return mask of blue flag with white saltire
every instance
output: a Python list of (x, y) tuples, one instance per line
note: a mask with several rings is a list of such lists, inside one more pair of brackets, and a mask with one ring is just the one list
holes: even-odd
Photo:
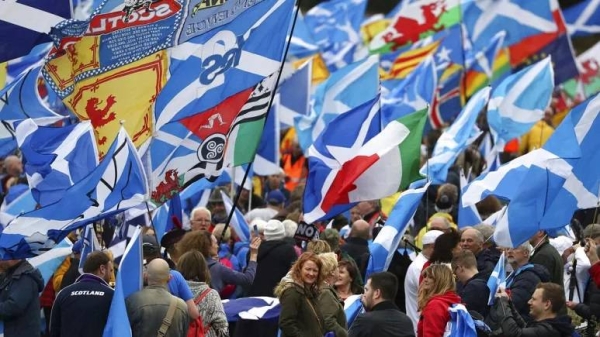
[(299, 143), (305, 153), (322, 132), (329, 123), (339, 115), (347, 112), (376, 97), (379, 92), (379, 86), (378, 57), (374, 55), (362, 61), (354, 63), (331, 74), (329, 78), (318, 86), (314, 95), (314, 101), (312, 110), (308, 116), (299, 116), (294, 120)]
[(366, 278), (371, 274), (387, 270), (397, 248), (409, 223), (413, 217), (421, 200), (423, 195), (427, 190), (429, 183), (419, 189), (410, 189), (402, 193), (399, 197), (386, 222), (382, 229), (378, 235), (369, 246), (369, 250), (371, 255), (366, 273)]
[[(482, 223), (482, 220), (475, 205), (463, 206), (462, 199), (460, 199), (458, 209), (458, 229), (463, 228), (469, 226), (473, 226)], [(465, 177), (463, 169), (460, 169), (460, 180), (461, 194), (462, 194), (467, 184), (467, 178)]]
[(68, 0), (19, 0), (15, 1), (4, 1), (0, 2), (0, 42), (0, 63), (26, 55), (30, 52), (33, 47), (39, 44), (50, 41), (50, 37), (47, 34), (53, 26), (66, 19), (71, 18), (71, 2)]
[(16, 132), (17, 141), (25, 160), (24, 169), (27, 175), (29, 185), (36, 201), (43, 207), (59, 201), (69, 187), (83, 179), (98, 166), (98, 156), (92, 123), (84, 122), (63, 127), (48, 127), (38, 126), (32, 118), (19, 123)]
[(72, 253), (72, 244), (69, 239), (66, 238), (49, 251), (41, 255), (28, 259), (28, 261), (33, 267), (38, 269), (42, 275), (45, 284), (47, 284), (58, 268), (62, 264), (66, 257)]
[(444, 184), (446, 181), (448, 170), (454, 163), (456, 159), (481, 133), (475, 124), (480, 113), (485, 107), (488, 101), (491, 88), (485, 87), (472, 97), (451, 126), (445, 130), (436, 143), (432, 156), (423, 166), (420, 171), (423, 176), (427, 175), (429, 180), (434, 184)]
[(449, 337), (477, 337), (477, 333), (474, 321), (467, 309), (463, 304), (453, 304), (448, 310), (450, 314), (450, 318), (449, 322), (450, 326), (450, 330)]
[(586, 0), (564, 9), (563, 12), (564, 18), (567, 24), (567, 29), (570, 36), (582, 36), (600, 33), (600, 0)]
[(94, 224), (88, 224), (85, 228), (80, 239), (83, 243), (80, 256), (80, 260), (78, 268), (80, 274), (83, 274), (83, 268), (87, 259), (88, 254), (92, 252), (101, 250), (101, 246), (97, 238), (96, 233), (94, 229)]
[(141, 227), (138, 227), (134, 233), (124, 253), (120, 263), (116, 277), (116, 285), (106, 325), (103, 333), (103, 337), (126, 337), (132, 335), (131, 329), (127, 313), (125, 301), (127, 297), (142, 289), (143, 284), (142, 281), (143, 270), (142, 259), (143, 261), (142, 246)]
[(493, 91), (488, 106), (487, 119), (496, 147), (503, 147), (507, 142), (524, 134), (530, 130), (532, 126), (544, 116), (544, 110), (549, 106), (554, 88), (554, 73), (550, 58), (546, 58), (506, 78)]
[[(240, 241), (245, 242), (250, 242), (250, 230), (249, 226), (241, 213), (236, 206), (235, 211), (230, 223), (231, 228), (234, 230)], [(232, 208), (233, 208), (233, 204), (227, 194), (222, 191), (221, 190), (221, 194), (225, 208), (228, 214), (230, 213)]]
[(488, 300), (488, 305), (492, 305), (494, 302), (495, 295), (500, 287), (506, 287), (506, 276), (505, 265), (506, 261), (505, 257), (505, 253), (503, 252), (500, 257), (492, 273), (488, 279), (487, 284), (488, 289), (490, 290), (490, 294)]
[(348, 327), (350, 327), (356, 318), (363, 310), (363, 305), (361, 301), (362, 295), (350, 295), (344, 302), (344, 310), (347, 322)]
[(235, 322), (241, 319), (250, 320), (272, 320), (278, 318), (281, 311), (281, 307), (278, 299), (270, 297), (245, 297), (231, 300), (223, 300), (223, 306), (228, 322)]
[(278, 106), (273, 104), (266, 118), (261, 137), (256, 152), (253, 164), (254, 173), (258, 175), (265, 176), (280, 173), (280, 126), (279, 117), (277, 112)]
[(314, 39), (305, 22), (304, 17), (300, 12), (298, 15), (295, 25), (294, 30), (291, 37), (289, 50), (288, 53), (288, 58), (293, 57), (300, 59), (313, 55), (319, 52), (319, 47), (314, 40)]
[(27, 190), (12, 201), (13, 202), (7, 203), (8, 199), (6, 196), (0, 208), (0, 225), (5, 226), (9, 224), (13, 219), (22, 214), (35, 210), (37, 203), (33, 197), (31, 190)]
[(116, 138), (97, 168), (81, 181), (67, 189), (62, 199), (55, 203), (22, 215), (13, 220), (5, 229), (0, 238), (0, 253), (4, 259), (12, 259), (31, 257), (48, 250), (65, 237), (73, 230), (93, 221), (121, 212), (145, 202), (148, 194), (147, 179), (136, 149), (125, 131), (122, 127)]
[(330, 71), (336, 71), (346, 66), (367, 56), (367, 50), (362, 44), (362, 40), (360, 32), (360, 28), (364, 18), (367, 4), (367, 0), (333, 0), (320, 3), (308, 11), (304, 18), (305, 22), (321, 51), (323, 59)]
[(273, 102), (273, 106), (276, 106), (275, 111), (282, 126), (294, 126), (294, 121), (296, 117), (302, 116), (306, 116), (311, 112), (309, 107), (312, 76), (313, 59), (312, 58), (296, 70), (291, 76), (281, 82), (276, 92)]
[(474, 50), (472, 48), (465, 48), (466, 58), (465, 62), (468, 72), (470, 70), (486, 74), (490, 82), (493, 77), (493, 70), (494, 63), (503, 45), (506, 34), (506, 31), (501, 31), (496, 34), (485, 48), (481, 50)]

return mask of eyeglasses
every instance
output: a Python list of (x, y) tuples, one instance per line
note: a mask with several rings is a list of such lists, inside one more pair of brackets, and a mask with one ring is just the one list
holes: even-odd
[(209, 219), (198, 219), (196, 220), (191, 220), (191, 222), (200, 223), (200, 222), (207, 223), (211, 223), (211, 220)]

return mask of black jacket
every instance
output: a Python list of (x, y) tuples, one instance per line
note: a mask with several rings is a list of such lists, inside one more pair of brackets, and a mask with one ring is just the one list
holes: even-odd
[(57, 296), (52, 309), (50, 324), (50, 336), (55, 337), (75, 337), (80, 336), (101, 337), (106, 324), (114, 292), (114, 291), (104, 280), (97, 276), (92, 274), (82, 274), (74, 283), (62, 289)]
[(373, 336), (382, 337), (414, 337), (414, 328), (411, 320), (403, 313), (390, 301), (386, 301), (380, 303), (373, 307), (371, 311), (359, 315), (354, 321), (349, 331), (349, 337), (369, 337)]
[(510, 310), (507, 298), (503, 298), (497, 300), (492, 310), (502, 317), (500, 334), (496, 333), (493, 335), (500, 335), (504, 337), (568, 337), (572, 336), (573, 330), (570, 317), (564, 315), (560, 315), (554, 318), (540, 321), (533, 321), (527, 324), (521, 319), (518, 314), (515, 314)]
[(546, 269), (539, 265), (533, 264), (533, 267), (527, 268), (523, 268), (520, 272), (516, 273), (512, 282), (507, 281), (507, 287), (509, 290), (511, 299), (514, 304), (516, 309), (523, 319), (527, 322), (531, 321), (531, 317), (529, 315), (529, 307), (528, 303), (537, 285), (541, 282), (547, 282), (551, 280)]
[(584, 303), (577, 304), (574, 309), (577, 314), (581, 317), (587, 320), (591, 320), (594, 315), (596, 320), (600, 319), (600, 290), (596, 284), (591, 280), (589, 280), (585, 295), (585, 299)]
[(297, 258), (294, 248), (291, 244), (283, 240), (274, 240), (272, 241), (265, 241), (260, 245), (257, 256), (257, 268), (253, 283), (250, 288), (248, 296), (263, 296), (274, 297), (273, 291), (276, 286), (288, 272)]
[(483, 250), (476, 256), (477, 262), (477, 267), (480, 274), (487, 276), (491, 275), (500, 257), (501, 253), (496, 247), (491, 247)]
[(487, 286), (487, 279), (483, 278), (481, 273), (476, 274), (465, 283), (458, 294), (469, 311), (473, 310), (485, 317), (488, 315), (489, 309), (488, 302), (490, 289)]
[(550, 282), (552, 282), (559, 285), (564, 286), (563, 279), (564, 268), (564, 264), (561, 256), (555, 248), (547, 241), (545, 241), (536, 249), (530, 259), (530, 263), (538, 264), (544, 266), (548, 270), (550, 277)]
[(351, 237), (347, 239), (345, 244), (340, 249), (345, 252), (353, 258), (357, 265), (363, 279), (365, 278), (366, 271), (370, 257), (370, 253), (368, 245), (368, 241), (361, 238)]
[(36, 269), (28, 262), (24, 260), (9, 270), (8, 270), (0, 282), (0, 318), (4, 323), (4, 337), (25, 337), (40, 336), (41, 329), (39, 293), (44, 289), (44, 282), (40, 272)]

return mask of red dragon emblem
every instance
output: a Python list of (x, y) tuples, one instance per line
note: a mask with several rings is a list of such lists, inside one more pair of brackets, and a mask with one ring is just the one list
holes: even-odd
[(104, 106), (104, 108), (100, 108), (100, 105), (104, 102), (95, 97), (88, 99), (85, 108), (86, 113), (94, 128), (100, 128), (104, 126), (110, 122), (115, 120), (116, 116), (115, 112), (110, 111), (113, 106), (116, 102), (114, 95), (109, 95)]
[(584, 61), (582, 65), (585, 71), (580, 74), (580, 79), (584, 84), (588, 84), (592, 83), (593, 79), (599, 76), (600, 74), (600, 67), (598, 63), (595, 59), (591, 59)]
[(164, 180), (160, 182), (154, 191), (152, 191), (151, 196), (152, 200), (158, 203), (163, 203), (170, 199), (172, 195), (176, 194), (179, 190), (179, 185), (178, 172), (176, 169), (172, 169), (165, 172)]
[[(421, 6), (422, 16), (426, 20), (422, 23), (412, 18), (400, 16), (395, 22), (392, 30), (383, 36), (383, 40), (387, 43), (393, 43), (395, 48), (400, 47), (409, 43), (414, 43), (420, 40), (421, 34), (430, 31), (437, 32), (444, 29), (443, 25), (438, 25), (438, 19), (446, 10), (445, 5), (442, 1), (428, 4)], [(440, 13), (436, 16), (435, 11), (440, 5)]]

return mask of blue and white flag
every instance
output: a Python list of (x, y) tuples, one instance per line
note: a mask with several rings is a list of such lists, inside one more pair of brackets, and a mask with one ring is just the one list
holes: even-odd
[(275, 95), (273, 104), (279, 120), (282, 126), (294, 126), (294, 120), (298, 117), (303, 116), (307, 116), (310, 112), (309, 106), (312, 75), (313, 60), (311, 59), (296, 70), (291, 76), (281, 82)]
[(563, 10), (563, 14), (566, 22), (569, 35), (574, 36), (582, 36), (600, 33), (600, 0), (586, 0)]
[(32, 48), (38, 44), (50, 41), (48, 34), (51, 28), (63, 20), (71, 18), (71, 2), (68, 0), (18, 0), (14, 1), (0, 1), (0, 41), (2, 41), (0, 49), (0, 63), (29, 54)]
[(358, 294), (356, 295), (352, 295), (344, 300), (344, 310), (347, 322), (347, 326), (350, 327), (356, 318), (363, 310), (363, 305), (361, 301), (362, 295)]
[(100, 251), (102, 247), (98, 241), (94, 228), (94, 224), (88, 224), (85, 228), (80, 239), (83, 243), (80, 256), (80, 260), (78, 269), (80, 274), (83, 274), (83, 268), (87, 259), (88, 254), (95, 251)]
[(65, 237), (73, 230), (93, 221), (121, 212), (138, 205), (146, 201), (148, 192), (147, 180), (136, 149), (123, 128), (121, 129), (99, 166), (85, 178), (68, 189), (61, 200), (48, 206), (25, 214), (13, 220), (5, 229), (0, 239), (0, 253), (4, 259), (12, 259), (31, 257), (42, 253), (51, 248)]
[(509, 141), (522, 135), (529, 131), (536, 122), (543, 118), (545, 109), (549, 106), (554, 88), (554, 73), (550, 58), (546, 58), (508, 77), (494, 89), (488, 105), (487, 119), (496, 147), (502, 147)]
[(279, 106), (273, 104), (266, 118), (262, 133), (256, 152), (252, 168), (257, 175), (265, 176), (280, 173), (280, 124), (278, 114), (276, 110)]
[(116, 285), (106, 325), (103, 333), (103, 337), (126, 337), (132, 335), (131, 328), (127, 313), (125, 301), (127, 297), (142, 289), (143, 284), (142, 280), (143, 271), (143, 267), (142, 263), (143, 259), (142, 246), (141, 227), (138, 227), (132, 237), (121, 260), (116, 277)]
[(311, 113), (307, 116), (300, 116), (295, 118), (295, 125), (299, 143), (305, 153), (322, 132), (329, 123), (339, 115), (347, 112), (376, 97), (379, 92), (379, 71), (378, 73), (379, 62), (377, 56), (371, 56), (366, 59), (343, 68), (331, 74), (329, 78), (318, 86), (314, 95), (314, 100)]
[(451, 126), (445, 130), (436, 143), (432, 156), (424, 165), (419, 172), (423, 175), (427, 175), (429, 180), (434, 184), (444, 184), (446, 181), (448, 170), (454, 163), (456, 159), (481, 133), (477, 127), (476, 122), (480, 112), (484, 109), (488, 101), (490, 92), (490, 87), (485, 87), (472, 97)]
[(290, 45), (288, 53), (288, 59), (292, 57), (300, 59), (311, 56), (319, 52), (319, 47), (316, 43), (304, 20), (304, 16), (300, 13), (298, 13), (294, 29), (291, 36)]
[[(250, 242), (250, 230), (249, 226), (241, 213), (236, 206), (235, 211), (230, 223), (231, 228), (234, 230), (240, 241), (245, 242)], [(230, 199), (227, 194), (222, 191), (221, 190), (221, 194), (225, 208), (228, 214), (230, 213), (233, 207), (232, 201)]]
[(6, 196), (0, 208), (0, 225), (5, 226), (9, 224), (16, 217), (25, 213), (30, 212), (36, 209), (37, 203), (33, 197), (30, 189), (15, 198), (10, 204)]
[(464, 49), (467, 54), (465, 62), (468, 71), (474, 71), (486, 74), (490, 82), (493, 77), (493, 69), (494, 63), (504, 43), (506, 32), (504, 31), (499, 31), (492, 39), (486, 47), (482, 50)]
[(87, 176), (98, 166), (98, 153), (93, 129), (91, 123), (84, 122), (64, 127), (39, 127), (32, 118), (19, 123), (16, 132), (17, 141), (25, 160), (24, 168), (34, 199), (43, 207), (55, 203), (62, 198), (67, 189)]
[[(482, 220), (477, 209), (475, 205), (463, 206), (462, 203), (462, 199), (460, 199), (458, 209), (458, 229), (463, 228), (469, 226), (474, 226), (482, 223)], [(461, 194), (462, 194), (467, 184), (467, 178), (465, 177), (463, 169), (460, 169), (460, 180)]]
[(227, 317), (227, 322), (235, 322), (241, 319), (248, 320), (272, 320), (278, 318), (281, 311), (281, 307), (278, 299), (270, 297), (246, 297), (242, 298), (222, 301), (224, 310)]
[(493, 141), (491, 133), (486, 132), (481, 143), (479, 147), (480, 152), (485, 161), (485, 166), (481, 173), (482, 174), (492, 171), (494, 171), (501, 166), (499, 155), (500, 151), (497, 147), (493, 146)]
[(28, 259), (28, 261), (33, 267), (38, 269), (42, 275), (45, 284), (47, 284), (58, 268), (62, 264), (66, 257), (72, 253), (72, 244), (69, 239), (66, 238), (49, 251), (41, 255)]
[(500, 287), (506, 287), (506, 275), (505, 266), (506, 262), (505, 253), (503, 252), (500, 257), (492, 273), (488, 279), (487, 284), (488, 289), (490, 290), (490, 294), (488, 300), (488, 305), (493, 305), (494, 301), (495, 295)]
[(369, 249), (371, 256), (366, 273), (366, 278), (371, 274), (384, 271), (387, 271), (388, 267), (408, 225), (415, 213), (423, 195), (430, 184), (428, 183), (420, 188), (405, 191), (400, 195), (385, 224), (375, 240), (369, 245)]
[(450, 326), (450, 330), (449, 337), (477, 337), (477, 333), (474, 321), (467, 309), (463, 304), (453, 304), (448, 310), (450, 314), (450, 318), (449, 322)]
[(367, 4), (367, 0), (333, 0), (331, 1), (321, 2), (307, 12), (305, 16), (305, 22), (321, 51), (323, 59), (330, 71), (335, 71), (363, 58), (368, 55), (367, 49), (363, 47), (360, 28), (364, 18)]

